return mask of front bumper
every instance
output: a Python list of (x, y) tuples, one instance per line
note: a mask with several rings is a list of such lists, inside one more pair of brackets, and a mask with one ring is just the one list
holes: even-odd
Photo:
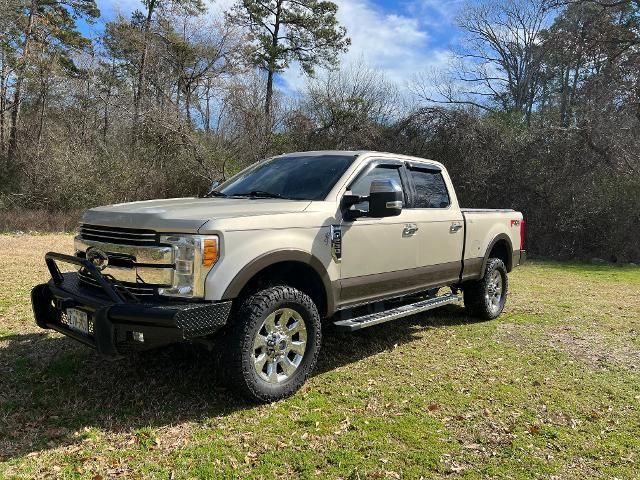
[[(112, 279), (101, 274), (93, 264), (82, 258), (49, 252), (45, 257), (52, 278), (48, 283), (35, 286), (31, 294), (32, 305), (36, 322), (41, 328), (52, 329), (94, 348), (103, 356), (117, 358), (132, 352), (145, 350), (181, 341), (205, 336), (216, 332), (227, 323), (231, 309), (231, 301), (219, 302), (182, 303), (173, 301), (141, 302)], [(87, 287), (79, 284), (77, 273), (61, 273), (56, 262), (70, 263), (82, 266), (93, 278), (100, 287)], [(81, 332), (71, 327), (67, 313), (69, 307), (86, 312), (88, 320), (86, 332)]]

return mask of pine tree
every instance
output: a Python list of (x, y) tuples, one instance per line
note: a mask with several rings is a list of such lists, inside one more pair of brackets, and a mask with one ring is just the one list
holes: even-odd
[(306, 74), (313, 74), (316, 67), (335, 64), (339, 53), (346, 51), (351, 41), (346, 36), (346, 28), (339, 26), (336, 16), (338, 6), (331, 1), (315, 0), (241, 0), (228, 16), (232, 22), (248, 29), (250, 33), (249, 57), (253, 65), (267, 72), (266, 92), (264, 109), (268, 117), (272, 106), (274, 74), (285, 70), (292, 61), (298, 62)]

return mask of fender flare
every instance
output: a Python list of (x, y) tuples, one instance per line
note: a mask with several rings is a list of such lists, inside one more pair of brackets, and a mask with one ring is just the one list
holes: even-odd
[(255, 258), (240, 270), (226, 288), (222, 296), (221, 300), (231, 300), (238, 297), (243, 289), (253, 277), (266, 268), (279, 263), (286, 262), (295, 262), (305, 264), (309, 266), (317, 273), (321, 280), (325, 291), (325, 296), (327, 316), (331, 316), (335, 311), (336, 300), (338, 287), (331, 282), (325, 265), (316, 257), (310, 253), (303, 250), (295, 249), (282, 249), (269, 251)]
[(491, 251), (496, 244), (501, 241), (506, 241), (508, 248), (506, 263), (507, 271), (512, 271), (512, 265), (513, 247), (511, 239), (506, 233), (501, 233), (496, 236), (489, 244), (485, 253), (482, 264), (480, 278), (484, 277), (485, 272)]

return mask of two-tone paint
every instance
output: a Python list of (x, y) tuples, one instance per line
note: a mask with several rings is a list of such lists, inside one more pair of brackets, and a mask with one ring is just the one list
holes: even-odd
[[(494, 250), (501, 254), (510, 270), (519, 259), (521, 229), (513, 224), (522, 222), (522, 214), (511, 210), (477, 210), (461, 209), (451, 180), (445, 167), (437, 162), (413, 157), (377, 152), (330, 152), (354, 156), (354, 161), (323, 201), (303, 201), (272, 199), (207, 198), (172, 199), (129, 203), (90, 209), (82, 220), (88, 224), (151, 229), (163, 233), (194, 233), (220, 236), (219, 259), (206, 278), (204, 288), (206, 302), (234, 299), (250, 281), (266, 269), (281, 262), (294, 262), (308, 266), (321, 284), (326, 306), (324, 313), (328, 316), (343, 308), (438, 287), (457, 284), (481, 276), (488, 257)], [(353, 220), (346, 218), (342, 199), (356, 179), (377, 164), (393, 164), (402, 169), (421, 166), (438, 169), (442, 174), (451, 201), (447, 208), (415, 208), (409, 198), (399, 216), (376, 219), (364, 217)], [(322, 155), (328, 152), (307, 152), (302, 155)], [(409, 177), (403, 174), (403, 183)], [(410, 183), (402, 188), (411, 189)]]

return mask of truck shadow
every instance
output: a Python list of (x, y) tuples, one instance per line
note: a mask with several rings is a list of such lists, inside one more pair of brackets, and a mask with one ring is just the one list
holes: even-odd
[[(227, 415), (237, 410), (261, 408), (238, 397), (224, 387), (224, 360), (220, 355), (187, 345), (179, 345), (130, 357), (116, 362), (103, 361), (92, 351), (64, 337), (42, 333), (0, 336), (0, 462), (35, 451), (78, 443), (92, 435), (91, 429), (96, 428), (110, 432), (135, 433), (136, 429), (149, 426), (157, 427)], [(449, 306), (434, 312), (429, 312), (374, 327), (352, 334), (338, 332), (331, 324), (325, 329), (323, 347), (314, 376), (415, 340), (426, 329), (452, 326), (471, 322), (460, 307)]]

